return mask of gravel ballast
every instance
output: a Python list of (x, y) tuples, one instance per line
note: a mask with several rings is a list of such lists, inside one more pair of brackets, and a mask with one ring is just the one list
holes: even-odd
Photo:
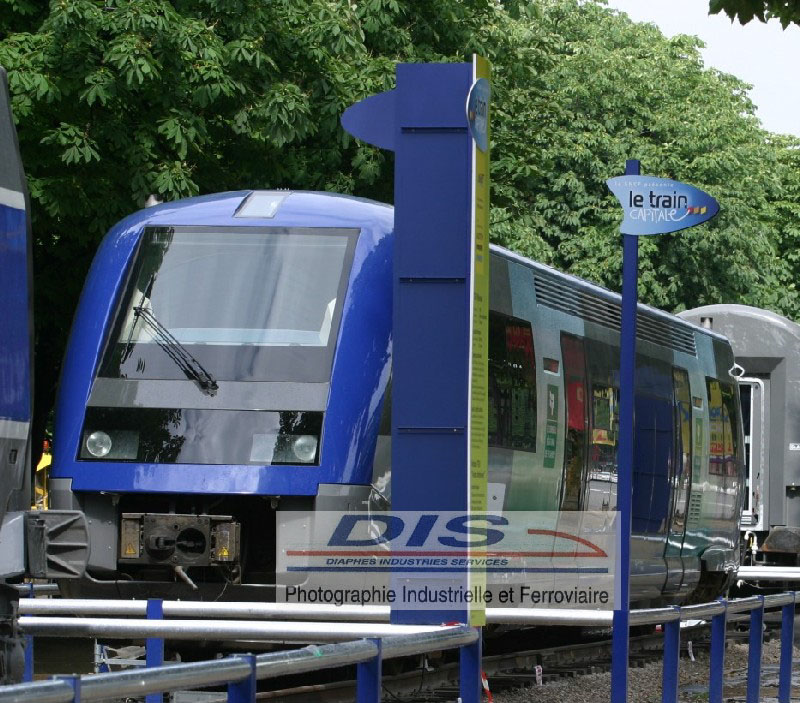
[[(499, 692), (493, 696), (496, 703), (600, 703), (610, 700), (611, 673), (598, 673), (572, 678), (563, 678), (543, 685)], [(679, 703), (700, 703), (708, 700), (709, 655), (707, 649), (694, 652), (694, 662), (689, 659), (684, 645), (679, 666), (680, 680)], [(729, 642), (725, 656), (725, 684), (723, 701), (745, 701), (748, 647), (746, 643)], [(629, 671), (629, 691), (628, 700), (632, 703), (661, 703), (662, 662), (652, 662)], [(760, 702), (777, 701), (778, 664), (780, 657), (780, 641), (777, 637), (763, 644)], [(800, 700), (800, 650), (795, 646), (793, 658), (793, 675), (792, 700)]]

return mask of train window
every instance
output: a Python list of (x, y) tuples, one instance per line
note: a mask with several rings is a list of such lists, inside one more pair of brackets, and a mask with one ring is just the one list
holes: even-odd
[(675, 420), (677, 449), (676, 454), (678, 458), (677, 467), (677, 478), (681, 478), (691, 471), (692, 446), (691, 428), (692, 408), (690, 396), (690, 385), (688, 373), (685, 369), (674, 368), (673, 373), (673, 382), (675, 402)]
[(707, 387), (709, 403), (709, 424), (710, 440), (709, 473), (714, 475), (727, 476), (738, 476), (737, 458), (739, 453), (739, 439), (737, 429), (737, 410), (733, 388), (731, 384), (721, 382), (712, 378), (707, 378)]
[(672, 531), (680, 533), (684, 532), (692, 469), (692, 403), (688, 371), (674, 367), (673, 372), (675, 440), (676, 444), (675, 455), (677, 459), (674, 480), (674, 506)]
[(543, 367), (546, 372), (558, 375), (559, 373), (559, 360), (545, 357), (543, 360)]
[(617, 450), (619, 427), (619, 389), (613, 387), (592, 385), (592, 433), (590, 455), (591, 471), (600, 471), (605, 473), (616, 474), (617, 468)]
[(724, 434), (722, 414), (722, 399), (720, 382), (714, 379), (707, 378), (707, 384), (709, 415), (709, 473), (715, 475), (724, 475)]
[(490, 446), (529, 451), (536, 451), (537, 406), (536, 399), (536, 367), (532, 329), (529, 322), (490, 310), (489, 325), (489, 360), (488, 369), (489, 391), (489, 425), (488, 438)]
[(728, 383), (722, 383), (723, 418), (725, 437), (725, 471), (727, 476), (735, 477), (739, 475), (740, 439), (739, 433), (738, 410), (736, 399), (736, 392), (733, 385)]
[(753, 390), (754, 384), (740, 381), (739, 384), (740, 400), (740, 404), (742, 415), (742, 423), (744, 432), (745, 479), (745, 491), (743, 509), (745, 513), (752, 512), (751, 497), (751, 493), (755, 484), (754, 477), (752, 476), (753, 460), (752, 454), (753, 448), (752, 440), (753, 436), (752, 420), (753, 414), (753, 405), (754, 395)]
[(218, 380), (328, 382), (348, 276), (358, 231), (341, 229), (271, 228), (234, 227), (206, 228), (169, 228), (148, 228), (144, 231), (100, 375), (134, 379), (182, 379), (189, 374), (176, 359), (192, 359), (192, 364)]
[(590, 431), (588, 435), (588, 471), (583, 510), (613, 510), (616, 506), (617, 459), (619, 427), (619, 348), (594, 340), (587, 340), (585, 344), (590, 400), (589, 411)]
[(586, 358), (583, 340), (563, 333), (561, 339), (564, 374), (567, 419), (565, 448), (564, 471), (562, 482), (561, 510), (580, 510), (582, 501), (582, 489), (586, 459), (587, 432), (588, 418), (586, 379)]

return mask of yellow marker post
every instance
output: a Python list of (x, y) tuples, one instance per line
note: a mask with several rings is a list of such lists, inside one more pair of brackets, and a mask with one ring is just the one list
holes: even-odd
[[(487, 512), (488, 473), (488, 328), (489, 306), (489, 204), (490, 198), (489, 141), (490, 65), (484, 57), (473, 55), (473, 82), (467, 104), (468, 120), (472, 134), (472, 230), (471, 234), (472, 268), (469, 419), (469, 512), (483, 514)], [(481, 569), (470, 571), (469, 586), (475, 598), (470, 607), (470, 626), (485, 625), (485, 605), (481, 597), (486, 591), (486, 573)], [(485, 548), (469, 549), (470, 556), (479, 560), (487, 555)]]

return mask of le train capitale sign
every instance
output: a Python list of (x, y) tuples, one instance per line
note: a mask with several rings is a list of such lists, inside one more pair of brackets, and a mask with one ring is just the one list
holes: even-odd
[(673, 180), (644, 175), (626, 175), (608, 179), (607, 184), (622, 206), (625, 215), (619, 230), (624, 234), (635, 235), (655, 235), (673, 232), (688, 228), (710, 220), (719, 212), (719, 205), (715, 199), (703, 191), (690, 185)]

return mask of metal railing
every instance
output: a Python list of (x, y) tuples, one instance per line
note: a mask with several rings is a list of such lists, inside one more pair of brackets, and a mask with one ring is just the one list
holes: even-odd
[(478, 702), (480, 689), (480, 635), (478, 630), (465, 626), (435, 627), (411, 634), (388, 635), (380, 639), (367, 639), (319, 646), (311, 645), (301, 649), (260, 655), (242, 655), (204, 662), (162, 665), (157, 667), (82, 676), (61, 676), (52, 680), (0, 687), (0, 700), (4, 703), (76, 703), (129, 696), (139, 696), (215, 685), (228, 684), (228, 703), (254, 703), (257, 681), (279, 676), (333, 668), (353, 664), (357, 664), (357, 700), (361, 703), (380, 702), (381, 662), (386, 659), (456, 648), (460, 649), (461, 677), (461, 696), (463, 701)]
[[(97, 700), (103, 697), (96, 692), (113, 690), (115, 695), (145, 694), (229, 682), (229, 701), (249, 701), (257, 679), (357, 663), (359, 701), (380, 700), (380, 659), (461, 647), (461, 695), (463, 703), (477, 703), (480, 698), (480, 632), (469, 627), (401, 626), (387, 625), (389, 607), (368, 607), (249, 603), (202, 603), (178, 601), (114, 601), (25, 599), (20, 602), (20, 626), (25, 634), (69, 637), (146, 638), (147, 662), (152, 669), (118, 672), (0, 688), (0, 703), (19, 700), (27, 702)], [(778, 702), (789, 703), (796, 594), (790, 593), (718, 601), (690, 606), (634, 610), (630, 614), (630, 626), (662, 624), (664, 635), (662, 702), (677, 702), (681, 622), (699, 620), (711, 621), (709, 703), (722, 703), (726, 629), (728, 621), (750, 618), (746, 702), (759, 702), (764, 610), (782, 609)], [(163, 639), (195, 639), (199, 637), (216, 640), (248, 639), (288, 642), (340, 642), (249, 658), (235, 657), (202, 664), (160, 666), (163, 660)], [(486, 610), (488, 624), (611, 626), (611, 611), (492, 608)], [(164, 617), (188, 619), (160, 620)], [(192, 619), (202, 614), (204, 620)]]

